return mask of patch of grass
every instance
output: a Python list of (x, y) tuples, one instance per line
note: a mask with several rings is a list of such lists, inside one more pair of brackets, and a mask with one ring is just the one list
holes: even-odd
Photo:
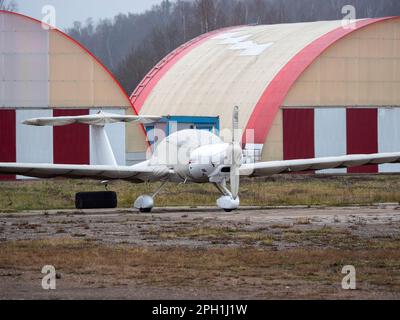
[[(243, 179), (241, 187), (241, 205), (273, 206), (278, 205), (326, 205), (331, 206), (357, 204), (366, 205), (379, 202), (398, 202), (400, 198), (400, 180), (398, 175), (342, 176), (335, 177), (294, 175), (281, 175), (265, 179), (251, 180)], [(35, 180), (11, 182), (0, 182), (0, 212), (12, 212), (26, 210), (74, 209), (75, 193), (83, 191), (103, 191), (104, 187), (98, 181), (82, 180)], [(220, 195), (212, 185), (199, 185), (195, 184), (183, 185), (170, 184), (166, 186), (156, 199), (157, 206), (214, 206), (216, 200)], [(136, 185), (121, 181), (117, 181), (110, 184), (110, 189), (118, 193), (120, 209), (132, 207), (133, 201), (141, 194), (152, 194), (158, 187), (160, 183)]]

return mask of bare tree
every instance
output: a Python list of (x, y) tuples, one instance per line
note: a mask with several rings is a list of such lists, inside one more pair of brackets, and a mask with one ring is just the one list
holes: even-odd
[[(82, 24), (77, 23), (67, 32), (74, 38), (81, 42), (115, 73), (128, 93), (132, 92), (148, 71), (170, 52), (183, 43), (203, 33), (221, 28), (245, 24), (268, 24), (307, 21), (328, 20), (335, 20), (343, 18), (342, 9), (344, 5), (353, 5), (356, 9), (358, 18), (400, 15), (400, 0), (394, 0), (250, 0), (164, 0), (150, 10), (140, 14), (121, 14), (111, 19), (96, 22), (89, 20)], [(10, 1), (0, 0), (1, 7)]]
[(196, 2), (201, 21), (201, 28), (202, 33), (206, 33), (212, 30), (214, 26), (212, 26), (212, 22), (214, 18), (215, 14), (215, 7), (214, 0), (196, 0)]
[(17, 5), (15, 1), (14, 0), (10, 1), (6, 0), (0, 0), (0, 10), (15, 11), (17, 11)]

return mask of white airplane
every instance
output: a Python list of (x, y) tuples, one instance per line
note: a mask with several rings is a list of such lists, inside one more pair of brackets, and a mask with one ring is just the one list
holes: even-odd
[(133, 206), (143, 212), (150, 212), (154, 206), (154, 198), (166, 182), (187, 183), (212, 183), (223, 194), (217, 201), (218, 207), (229, 213), (240, 206), (239, 194), (240, 176), (254, 177), (269, 176), (275, 174), (339, 168), (345, 168), (373, 164), (400, 163), (400, 153), (386, 153), (363, 155), (349, 155), (333, 157), (298, 160), (261, 162), (249, 164), (243, 163), (243, 153), (239, 140), (238, 127), (239, 109), (235, 106), (232, 122), (232, 143), (224, 143), (221, 138), (211, 132), (199, 130), (186, 130), (175, 132), (160, 142), (150, 160), (131, 166), (119, 166), (116, 161), (108, 138), (105, 129), (105, 125), (120, 122), (136, 122), (147, 124), (159, 121), (162, 117), (146, 116), (124, 116), (100, 112), (95, 115), (71, 117), (59, 117), (39, 118), (23, 121), (25, 125), (42, 126), (60, 126), (78, 123), (90, 125), (92, 132), (91, 137), (96, 155), (96, 165), (66, 165), (44, 164), (0, 163), (0, 174), (11, 175), (19, 175), (40, 178), (53, 178), (60, 177), (80, 179), (115, 180), (125, 180), (133, 183), (154, 182), (159, 181), (163, 182), (160, 188), (152, 195), (142, 195), (135, 202)]

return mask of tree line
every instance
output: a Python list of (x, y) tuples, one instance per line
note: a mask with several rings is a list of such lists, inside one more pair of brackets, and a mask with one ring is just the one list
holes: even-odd
[[(151, 9), (141, 14), (122, 13), (111, 19), (103, 19), (99, 21), (94, 21), (90, 18), (83, 22), (75, 22), (72, 28), (66, 30), (68, 34), (83, 44), (107, 66), (116, 76), (128, 93), (132, 92), (150, 69), (169, 53), (182, 44), (204, 33), (217, 29), (236, 25), (259, 24), (270, 24), (343, 19), (342, 7), (349, 5), (356, 7), (356, 17), (361, 18), (400, 15), (400, 0), (394, 0), (223, 0), (164, 0)], [(0, 0), (0, 8), (11, 10), (18, 9), (14, 1)]]
[(0, 10), (15, 11), (17, 11), (18, 6), (14, 0), (9, 1), (7, 0), (0, 0)]

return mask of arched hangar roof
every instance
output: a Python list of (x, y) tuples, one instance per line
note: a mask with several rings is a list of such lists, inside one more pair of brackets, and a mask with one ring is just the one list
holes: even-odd
[[(343, 28), (342, 21), (321, 21), (317, 22), (273, 25), (243, 26), (215, 31), (201, 36), (182, 46), (162, 60), (145, 78), (130, 97), (139, 113), (147, 114), (202, 116), (221, 116), (221, 128), (230, 128), (232, 107), (238, 104), (241, 108), (240, 128), (255, 129), (255, 143), (264, 143), (276, 116), (294, 84), (317, 59), (332, 46), (351, 34), (374, 25), (397, 19), (397, 17), (388, 17), (384, 18), (359, 20)], [(392, 32), (400, 36), (398, 28)]]
[[(103, 108), (109, 111), (113, 109), (119, 109), (129, 114), (137, 114), (128, 96), (111, 72), (88, 50), (78, 42), (58, 29), (49, 26), (36, 19), (17, 13), (0, 10), (0, 111), (7, 109), (29, 109), (35, 114), (34, 110), (43, 109), (76, 109), (83, 110)], [(129, 136), (135, 136), (139, 137), (134, 149), (145, 150), (147, 146), (144, 126), (136, 124), (127, 124), (126, 128)]]
[(129, 98), (109, 70), (84, 47), (79, 43), (61, 31), (55, 28), (43, 27), (41, 22), (33, 18), (9, 11), (0, 11), (0, 59), (1, 84), (0, 107), (73, 108), (110, 107), (132, 107)]

